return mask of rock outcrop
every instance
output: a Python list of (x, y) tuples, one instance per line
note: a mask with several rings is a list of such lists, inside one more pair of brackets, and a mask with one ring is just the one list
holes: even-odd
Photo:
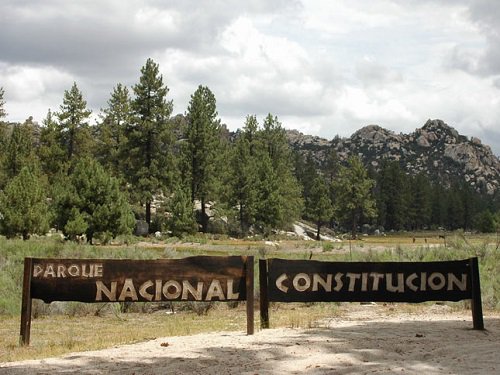
[(289, 140), (292, 147), (304, 153), (310, 151), (314, 153), (315, 159), (321, 162), (331, 149), (335, 150), (340, 160), (345, 161), (350, 155), (360, 155), (365, 165), (370, 165), (378, 171), (383, 160), (389, 160), (398, 161), (403, 169), (408, 173), (415, 175), (423, 172), (432, 179), (444, 184), (449, 184), (458, 179), (463, 180), (479, 192), (493, 195), (500, 187), (500, 161), (493, 153), (490, 147), (484, 144), (476, 137), (469, 138), (459, 134), (457, 130), (440, 120), (428, 120), (422, 127), (409, 134), (398, 134), (377, 125), (368, 125), (358, 130), (348, 138), (336, 138), (329, 142), (318, 137), (306, 136), (296, 131), (288, 131)]

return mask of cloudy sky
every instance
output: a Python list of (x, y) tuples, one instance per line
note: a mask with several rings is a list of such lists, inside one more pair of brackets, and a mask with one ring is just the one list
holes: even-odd
[(246, 115), (255, 113), (261, 120), (268, 112), (278, 116), (284, 127), (327, 138), (350, 135), (362, 126), (374, 123), (397, 132), (412, 132), (430, 118), (439, 118), (466, 135), (479, 137), (500, 155), (500, 0), (328, 0), (166, 1), (103, 0), (85, 1), (47, 0), (0, 0), (0, 87), (4, 88), (8, 121), (22, 121), (30, 116), (41, 122), (49, 108), (58, 111), (64, 93), (74, 82), (78, 84), (95, 115), (104, 107), (114, 86), (119, 83), (131, 86), (138, 81), (140, 70), (149, 56), (158, 63), (174, 103), (174, 113), (185, 113), (191, 95), (199, 84), (208, 86), (215, 94), (220, 117), (232, 130), (243, 126)]

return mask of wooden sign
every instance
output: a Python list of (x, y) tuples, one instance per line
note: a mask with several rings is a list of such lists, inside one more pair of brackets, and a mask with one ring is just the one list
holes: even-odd
[(408, 302), (472, 300), (474, 329), (484, 329), (482, 313), (477, 258), (467, 259), (468, 260), (440, 262), (323, 262), (317, 261), (273, 259), (259, 261), (261, 308), (261, 325), (265, 328), (269, 327), (268, 302), (368, 302), (374, 301), (385, 302)]
[(253, 256), (241, 257), (237, 256), (221, 257), (198, 256), (180, 259), (141, 260), (99, 259), (46, 259), (26, 258), (25, 263), (21, 325), (21, 344), (29, 344), (31, 313), (31, 299), (36, 298), (48, 303), (54, 301), (77, 301), (90, 303), (105, 302), (150, 302), (173, 301), (247, 301), (247, 334), (253, 334)]

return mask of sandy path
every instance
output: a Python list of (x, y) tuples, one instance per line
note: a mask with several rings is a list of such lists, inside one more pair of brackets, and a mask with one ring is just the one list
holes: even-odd
[(445, 306), (436, 306), (418, 314), (391, 311), (392, 307), (358, 305), (347, 317), (335, 318), (320, 322), (316, 328), (304, 329), (275, 329), (258, 331), (254, 336), (247, 336), (240, 332), (207, 334), (184, 337), (169, 337), (131, 345), (126, 345), (104, 350), (69, 354), (62, 357), (0, 364), (0, 374), (137, 374), (236, 374), (240, 375), (289, 374), (500, 374), (500, 318), (498, 314), (485, 317), (486, 331), (473, 331), (469, 312), (450, 313)]

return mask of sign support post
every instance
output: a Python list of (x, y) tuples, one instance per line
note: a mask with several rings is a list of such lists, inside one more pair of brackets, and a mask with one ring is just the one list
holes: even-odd
[(31, 314), (32, 305), (31, 290), (31, 279), (33, 272), (33, 263), (32, 258), (25, 258), (24, 263), (23, 287), (22, 298), (21, 318), (20, 335), (20, 346), (28, 346), (30, 343)]
[(254, 335), (254, 256), (247, 256), (246, 261), (246, 296), (247, 298), (246, 302), (247, 324), (247, 335)]
[(484, 330), (484, 325), (482, 309), (482, 303), (480, 287), (480, 282), (478, 262), (478, 258), (476, 257), (470, 259), (471, 288), (472, 297), (471, 300), (471, 306), (473, 322), (473, 329), (478, 330)]
[(259, 259), (259, 273), (260, 295), (260, 320), (261, 328), (264, 329), (269, 328), (269, 305), (268, 290), (267, 267), (267, 259)]

